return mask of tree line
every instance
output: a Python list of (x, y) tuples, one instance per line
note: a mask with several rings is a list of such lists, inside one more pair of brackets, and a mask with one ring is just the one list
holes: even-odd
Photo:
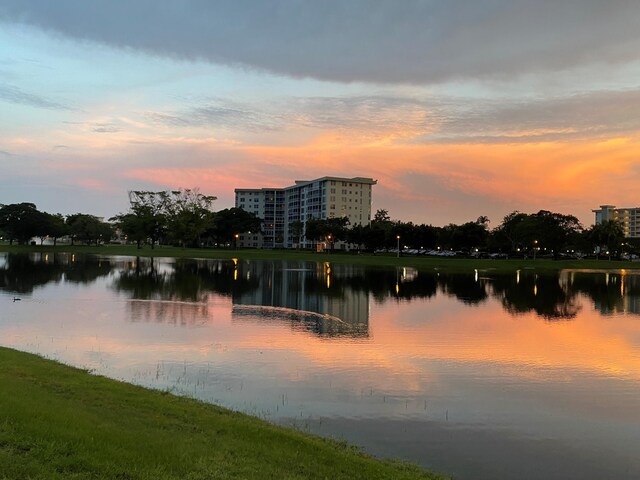
[[(548, 255), (556, 258), (567, 252), (596, 253), (612, 257), (638, 250), (637, 239), (626, 239), (619, 223), (611, 221), (584, 228), (575, 216), (542, 210), (536, 213), (512, 212), (504, 217), (499, 225), (491, 230), (489, 218), (482, 216), (473, 221), (440, 227), (391, 219), (388, 210), (380, 209), (375, 214), (369, 225), (349, 225), (347, 218), (312, 219), (290, 223), (289, 232), (294, 244), (299, 245), (304, 240), (327, 243), (331, 249), (339, 242), (360, 250), (409, 249), (453, 251), (473, 255), (487, 253), (496, 253), (506, 255)], [(211, 210), (216, 197), (202, 194), (196, 188), (168, 191), (129, 191), (129, 210), (105, 221), (97, 216), (80, 213), (66, 216), (39, 211), (33, 203), (0, 205), (0, 236), (9, 241), (24, 244), (37, 237), (41, 243), (49, 236), (55, 244), (61, 237), (69, 237), (72, 243), (94, 243), (109, 242), (116, 233), (127, 242), (152, 245), (169, 244), (190, 247), (231, 244), (239, 234), (261, 231), (262, 219), (238, 207), (216, 211)]]
[(295, 235), (306, 235), (307, 239), (331, 243), (341, 241), (369, 251), (385, 249), (394, 250), (399, 249), (455, 251), (468, 255), (479, 255), (493, 253), (505, 255), (538, 256), (551, 256), (555, 258), (568, 253), (596, 254), (611, 257), (618, 257), (624, 253), (637, 253), (640, 247), (637, 239), (626, 239), (621, 224), (612, 220), (585, 228), (575, 216), (541, 210), (536, 213), (526, 213), (514, 211), (505, 216), (499, 225), (491, 230), (489, 219), (485, 216), (460, 224), (449, 224), (443, 227), (392, 220), (387, 210), (379, 209), (368, 226), (357, 225), (350, 228), (346, 219), (308, 220), (305, 233), (301, 231), (301, 226), (297, 226)]
[(191, 247), (217, 243), (229, 243), (236, 234), (260, 230), (261, 220), (254, 215), (238, 208), (225, 209), (217, 212), (211, 210), (216, 197), (202, 194), (196, 189), (183, 189), (171, 191), (129, 191), (129, 211), (115, 216), (106, 221), (96, 216), (80, 213), (66, 216), (39, 211), (33, 203), (0, 205), (0, 236), (12, 243), (25, 244), (35, 237), (42, 243), (48, 236), (56, 245), (58, 238), (69, 237), (72, 243), (97, 244), (110, 241), (117, 234), (127, 242), (136, 243), (139, 249), (142, 245), (172, 244)]

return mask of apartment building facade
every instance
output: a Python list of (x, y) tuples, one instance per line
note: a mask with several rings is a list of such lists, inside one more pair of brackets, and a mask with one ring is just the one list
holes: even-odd
[[(350, 226), (370, 224), (372, 201), (372, 186), (378, 182), (370, 178), (360, 177), (347, 178), (339, 177), (323, 177), (313, 180), (295, 181), (294, 185), (281, 188), (235, 189), (235, 206), (256, 215), (263, 220), (262, 233), (252, 232), (241, 235), (239, 241), (240, 247), (267, 248), (293, 248), (297, 246), (304, 248), (313, 248), (312, 242), (303, 237), (299, 239), (291, 227), (294, 222), (300, 222), (305, 226), (308, 219), (348, 218)], [(342, 246), (337, 244), (338, 249)]]
[(640, 238), (640, 207), (622, 208), (618, 208), (613, 205), (601, 205), (599, 209), (591, 211), (595, 214), (595, 224), (603, 223), (610, 220), (615, 220), (621, 225), (625, 237), (630, 238)]

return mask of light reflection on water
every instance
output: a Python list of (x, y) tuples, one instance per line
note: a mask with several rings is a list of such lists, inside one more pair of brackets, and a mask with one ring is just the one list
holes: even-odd
[[(353, 266), (279, 262), (179, 261), (120, 258), (25, 257), (0, 255), (0, 336), (1, 344), (38, 353), (112, 377), (191, 396), (307, 430), (353, 441), (375, 454), (406, 459), (459, 478), (640, 478), (640, 323), (640, 278), (632, 272), (563, 272), (559, 275), (539, 275), (528, 270), (506, 276), (483, 271), (466, 274), (418, 272), (412, 269), (365, 269)], [(12, 303), (14, 295), (24, 300)]]

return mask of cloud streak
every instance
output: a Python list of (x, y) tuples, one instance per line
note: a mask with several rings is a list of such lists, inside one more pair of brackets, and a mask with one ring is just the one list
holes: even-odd
[(0, 84), (0, 99), (10, 103), (51, 110), (56, 110), (69, 111), (74, 110), (70, 107), (39, 95), (27, 92), (15, 86), (7, 84)]
[(180, 129), (209, 128), (232, 132), (241, 138), (242, 132), (261, 133), (265, 138), (272, 133), (306, 129), (317, 135), (323, 132), (337, 132), (344, 142), (369, 142), (376, 139), (397, 143), (487, 144), (556, 142), (637, 135), (640, 130), (640, 90), (598, 91), (549, 98), (508, 98), (499, 100), (444, 96), (363, 95), (332, 97), (295, 97), (252, 103), (232, 102), (219, 98), (178, 111), (162, 112), (146, 112), (142, 115), (154, 124)]
[(531, 72), (558, 71), (605, 62), (614, 65), (637, 61), (640, 44), (637, 28), (640, 5), (631, 0), (567, 0), (563, 1), (483, 0), (464, 2), (407, 0), (400, 2), (365, 0), (311, 2), (227, 0), (212, 2), (185, 0), (172, 2), (109, 0), (84, 1), (80, 0), (5, 0), (0, 8), (0, 20), (32, 25), (67, 37), (181, 59), (245, 66), (293, 77), (307, 77), (342, 82), (404, 83), (425, 84), (460, 78), (507, 78)]

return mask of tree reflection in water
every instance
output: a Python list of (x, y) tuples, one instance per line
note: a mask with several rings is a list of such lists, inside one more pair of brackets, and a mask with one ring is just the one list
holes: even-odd
[[(34, 290), (51, 282), (91, 283), (102, 277), (113, 276), (111, 287), (129, 299), (132, 318), (136, 320), (165, 321), (188, 324), (207, 321), (207, 306), (212, 294), (229, 298), (233, 305), (272, 307), (290, 312), (281, 318), (322, 335), (333, 336), (345, 335), (368, 336), (368, 315), (370, 298), (379, 303), (409, 301), (416, 299), (430, 299), (440, 295), (453, 297), (468, 305), (477, 305), (494, 299), (500, 302), (505, 310), (514, 315), (533, 313), (547, 320), (572, 319), (580, 312), (584, 299), (588, 299), (604, 314), (622, 312), (640, 315), (640, 275), (634, 271), (597, 272), (580, 270), (542, 273), (524, 270), (507, 273), (485, 271), (465, 273), (450, 273), (443, 271), (419, 271), (409, 268), (378, 268), (324, 263), (285, 261), (177, 260), (140, 257), (107, 257), (41, 253), (35, 254), (7, 254), (0, 257), (0, 291), (22, 294), (33, 294)], [(236, 309), (235, 319), (247, 319), (246, 310)], [(273, 312), (262, 315), (266, 321), (277, 317)], [(295, 312), (312, 312), (320, 315), (296, 315)]]
[(67, 282), (85, 284), (91, 283), (100, 278), (108, 275), (112, 267), (110, 261), (96, 256), (78, 258), (74, 255), (65, 253), (54, 254), (40, 253), (32, 254), (9, 254), (4, 256), (4, 261), (0, 269), (0, 291), (24, 294), (31, 294), (38, 287), (51, 283)]

